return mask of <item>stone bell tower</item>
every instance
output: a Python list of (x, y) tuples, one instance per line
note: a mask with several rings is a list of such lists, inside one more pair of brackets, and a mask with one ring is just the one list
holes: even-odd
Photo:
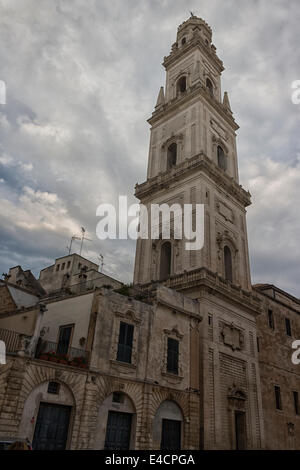
[(212, 31), (205, 21), (193, 15), (179, 26), (176, 40), (169, 55), (162, 61), (166, 71), (165, 90), (161, 87), (153, 114), (148, 121), (151, 127), (147, 180), (136, 186), (136, 196), (149, 212), (151, 204), (168, 205), (204, 204), (204, 246), (201, 250), (186, 251), (186, 240), (177, 238), (171, 229), (168, 241), (162, 235), (155, 239), (138, 239), (135, 264), (134, 283), (145, 290), (152, 290), (158, 282), (197, 300), (203, 320), (193, 332), (196, 338), (190, 350), (190, 359), (191, 389), (198, 391), (201, 398), (199, 413), (200, 423), (201, 449), (255, 449), (264, 447), (264, 438), (261, 393), (257, 346), (256, 317), (261, 311), (261, 302), (251, 288), (246, 221), (246, 207), (250, 205), (250, 195), (239, 184), (236, 143), (236, 132), (238, 128), (233, 116), (227, 93), (221, 94), (221, 75), (224, 69), (212, 41)]
[(236, 132), (238, 128), (231, 110), (227, 93), (221, 94), (221, 74), (224, 69), (223, 64), (216, 54), (216, 48), (212, 43), (212, 31), (205, 21), (195, 16), (191, 17), (179, 26), (176, 41), (172, 46), (171, 52), (164, 60), (163, 65), (166, 71), (166, 87), (160, 89), (154, 112), (148, 121), (151, 126), (147, 179), (144, 183), (136, 186), (136, 197), (149, 209), (151, 204), (205, 204), (205, 242), (203, 250), (185, 251), (185, 240), (176, 240), (171, 236), (169, 243), (164, 240), (138, 240), (136, 254), (134, 282), (140, 284), (163, 280), (178, 274), (192, 271), (204, 267), (247, 290), (251, 289), (246, 224), (246, 208), (250, 203), (250, 195), (239, 184), (236, 144)]

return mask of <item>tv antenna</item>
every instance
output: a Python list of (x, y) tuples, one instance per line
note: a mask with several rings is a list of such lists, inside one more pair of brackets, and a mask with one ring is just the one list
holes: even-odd
[(80, 255), (81, 257), (83, 246), (83, 244), (84, 240), (91, 241), (93, 240), (87, 238), (86, 236), (85, 238), (85, 233), (86, 231), (84, 227), (81, 227), (82, 236), (81, 237)]
[(70, 246), (66, 248), (69, 250), (69, 254), (68, 252), (69, 256), (71, 254), (72, 244), (74, 240), (81, 240), (81, 238), (74, 235), (71, 237)]
[(104, 263), (104, 255), (100, 253), (98, 257), (98, 258), (100, 262), (100, 272), (102, 272)]

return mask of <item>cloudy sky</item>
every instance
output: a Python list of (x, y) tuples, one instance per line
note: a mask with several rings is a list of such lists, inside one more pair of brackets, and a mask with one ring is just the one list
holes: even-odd
[(131, 241), (101, 241), (96, 238), (96, 207), (102, 202), (115, 202), (119, 194), (127, 194), (134, 203), (134, 184), (145, 180), (147, 161), (149, 129), (146, 119), (151, 115), (159, 88), (166, 80), (161, 62), (175, 40), (177, 26), (188, 18), (190, 10), (207, 21), (213, 30), (213, 41), (226, 69), (223, 75), (223, 90), (227, 90), (236, 119), (241, 128), (238, 133), (239, 168), (242, 183), (252, 194), (253, 205), (248, 209), (248, 229), (253, 282), (270, 282), (299, 297), (300, 263), (300, 208), (300, 105), (291, 104), (291, 82), (300, 79), (300, 0), (197, 0), (0, 0), (0, 79), (5, 81), (7, 88), (7, 104), (0, 106), (0, 273), (18, 264), (37, 273), (57, 257), (66, 255), (71, 235), (80, 233), (80, 227), (84, 226), (93, 242), (86, 242), (83, 255), (96, 262), (100, 252), (105, 256), (104, 272), (128, 282), (132, 279), (135, 243)]

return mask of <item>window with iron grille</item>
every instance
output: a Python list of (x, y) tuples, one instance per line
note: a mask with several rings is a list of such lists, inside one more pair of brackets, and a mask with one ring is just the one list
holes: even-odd
[(119, 338), (118, 345), (117, 360), (122, 362), (131, 363), (132, 349), (133, 340), (134, 326), (130, 324), (128, 324), (124, 322), (120, 322)]
[(285, 318), (285, 320), (286, 332), (287, 336), (291, 337), (292, 336), (291, 327), (291, 323), (289, 318)]
[(178, 374), (179, 345), (179, 341), (175, 339), (171, 338), (168, 338), (167, 349), (167, 372), (169, 372), (174, 374)]
[(50, 382), (49, 381), (48, 388), (47, 392), (51, 394), (59, 394), (60, 384), (56, 382)]
[(274, 389), (275, 393), (275, 397), (276, 409), (278, 410), (282, 410), (282, 406), (281, 395), (280, 387), (279, 386), (275, 386)]

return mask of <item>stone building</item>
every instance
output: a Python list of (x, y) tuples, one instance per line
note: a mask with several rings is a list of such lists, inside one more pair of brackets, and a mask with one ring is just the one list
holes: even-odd
[[(185, 204), (192, 204), (193, 231), (197, 228), (196, 204), (204, 204), (204, 247), (200, 250), (187, 250), (187, 239), (177, 239), (173, 224), (175, 215), (171, 212), (170, 238), (164, 239), (161, 224), (157, 239), (138, 239), (137, 244), (133, 287), (123, 286), (119, 281), (99, 276), (97, 265), (76, 255), (63, 257), (41, 272), (36, 290), (34, 302), (22, 309), (9, 297), (12, 288), (23, 289), (18, 281), (23, 271), (14, 269), (0, 288), (0, 339), (10, 338), (6, 365), (0, 365), (0, 436), (30, 438), (35, 448), (108, 449), (299, 449), (300, 432), (298, 395), (300, 386), (299, 366), (292, 364), (292, 342), (299, 337), (300, 301), (270, 284), (251, 286), (245, 209), (250, 205), (250, 194), (239, 185), (236, 140), (237, 124), (233, 116), (227, 93), (221, 94), (221, 74), (224, 69), (212, 41), (212, 30), (202, 19), (192, 16), (178, 28), (176, 41), (163, 63), (166, 71), (166, 87), (160, 89), (154, 112), (148, 121), (151, 127), (147, 180), (136, 186), (136, 196), (148, 210), (152, 204), (178, 205), (184, 215)], [(27, 295), (33, 296), (33, 290), (27, 284)]]

